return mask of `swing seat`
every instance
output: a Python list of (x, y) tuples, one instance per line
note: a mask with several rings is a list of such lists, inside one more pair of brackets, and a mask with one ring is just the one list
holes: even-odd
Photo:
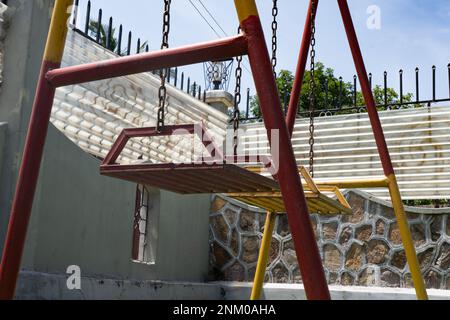
[[(114, 144), (100, 167), (100, 174), (136, 183), (148, 185), (161, 189), (181, 194), (199, 194), (222, 193), (245, 203), (265, 209), (272, 212), (282, 213), (286, 212), (278, 183), (276, 180), (260, 174), (261, 167), (244, 167), (233, 164), (228, 164), (223, 161), (224, 158), (208, 133), (204, 125), (184, 125), (168, 126), (159, 131), (155, 128), (144, 128), (124, 129)], [(206, 148), (210, 150), (212, 145), (211, 157), (194, 163), (184, 164), (167, 163), (163, 164), (157, 163), (117, 164), (116, 161), (129, 140), (133, 138), (179, 135), (185, 134), (198, 135)], [(306, 181), (305, 194), (310, 212), (330, 215), (341, 214), (351, 214), (351, 209), (345, 199), (336, 187), (339, 202), (320, 192), (304, 168), (300, 166), (300, 172)], [(270, 163), (265, 158), (257, 157), (256, 162)], [(245, 162), (249, 163), (249, 157), (244, 157)], [(221, 159), (220, 163), (215, 159)], [(237, 157), (232, 157), (235, 161)]]
[[(353, 213), (351, 207), (337, 186), (325, 186), (323, 189), (317, 186), (310, 175), (304, 167), (300, 165), (299, 170), (305, 182), (303, 185), (307, 202), (308, 208), (311, 213), (317, 213), (323, 215), (349, 215)], [(274, 191), (270, 192), (248, 193), (235, 193), (227, 194), (229, 197), (247, 204), (261, 208), (273, 213), (285, 213), (286, 211), (282, 195), (280, 191)], [(326, 195), (321, 191), (326, 191), (333, 192), (337, 199), (336, 200)], [(253, 167), (247, 169), (253, 172), (257, 172), (261, 169)]]
[[(154, 128), (125, 129), (121, 133), (100, 167), (100, 174), (137, 183), (149, 185), (162, 189), (182, 194), (228, 193), (235, 192), (269, 192), (279, 190), (278, 183), (274, 180), (236, 165), (223, 163), (223, 156), (218, 154), (219, 150), (214, 144), (212, 138), (208, 134), (204, 125), (185, 125), (167, 126), (159, 132)], [(207, 149), (212, 145), (211, 158), (201, 160), (196, 163), (182, 164), (167, 163), (163, 164), (143, 163), (139, 164), (123, 165), (115, 163), (130, 138), (179, 135), (188, 134), (198, 135)]]

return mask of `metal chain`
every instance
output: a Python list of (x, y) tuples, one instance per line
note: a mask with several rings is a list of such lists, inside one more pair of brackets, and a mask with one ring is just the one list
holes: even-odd
[(316, 30), (315, 19), (315, 6), (316, 8), (315, 0), (312, 0), (311, 11), (311, 40), (310, 63), (310, 83), (309, 106), (309, 110), (310, 122), (309, 129), (310, 135), (309, 144), (310, 148), (309, 155), (309, 171), (311, 176), (314, 177), (314, 147), (315, 141), (314, 137), (315, 129), (314, 123), (315, 109), (316, 100), (315, 93), (315, 46), (316, 42), (315, 35)]
[[(242, 67), (242, 56), (236, 57), (237, 65), (235, 72), (236, 81), (235, 92), (234, 102), (233, 125), (234, 132), (233, 141), (234, 155), (237, 156), (238, 152), (238, 133), (240, 121), (240, 111), (239, 106), (241, 102), (241, 89)], [(239, 28), (238, 33), (242, 30)]]
[[(161, 82), (158, 94), (159, 96), (159, 106), (157, 118), (157, 131), (161, 132), (165, 124), (165, 110), (167, 94), (166, 85), (165, 87), (167, 74), (166, 73), (166, 69), (162, 68), (160, 71), (160, 76)], [(170, 21), (170, 10), (171, 0), (164, 0), (164, 7), (163, 24), (162, 39), (161, 50), (169, 48), (169, 43)]]
[(277, 20), (278, 12), (279, 12), (277, 4), (278, 0), (273, 0), (272, 17), (273, 15), (272, 30), (272, 59), (271, 59), (273, 71), (275, 78), (277, 77), (276, 69), (277, 63), (277, 42), (278, 44), (277, 37), (278, 24)]

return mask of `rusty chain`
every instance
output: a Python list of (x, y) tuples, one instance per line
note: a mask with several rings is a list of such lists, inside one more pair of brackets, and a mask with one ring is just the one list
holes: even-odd
[[(161, 132), (164, 127), (165, 123), (165, 111), (167, 95), (166, 84), (166, 78), (167, 76), (165, 67), (160, 70), (160, 76), (161, 82), (160, 87), (158, 92), (159, 100), (159, 105), (157, 119), (157, 131)], [(170, 21), (170, 10), (171, 0), (164, 0), (163, 28), (162, 35), (162, 39), (161, 50), (169, 48), (169, 43)]]
[(309, 115), (310, 119), (309, 132), (310, 133), (309, 144), (310, 149), (309, 152), (309, 171), (311, 176), (314, 177), (314, 150), (315, 138), (314, 140), (315, 126), (314, 121), (316, 100), (315, 93), (315, 57), (316, 53), (315, 49), (316, 41), (315, 35), (316, 29), (315, 18), (315, 14), (316, 0), (312, 0), (311, 8), (311, 40), (310, 63), (310, 82), (309, 105)]

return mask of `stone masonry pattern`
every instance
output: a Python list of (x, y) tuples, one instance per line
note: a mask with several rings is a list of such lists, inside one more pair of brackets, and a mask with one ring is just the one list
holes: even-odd
[[(310, 215), (328, 282), (333, 285), (356, 286), (413, 287), (394, 213), (392, 208), (370, 200), (356, 192), (349, 192), (346, 196), (353, 209), (353, 215), (345, 216), (320, 216), (316, 214)], [(252, 282), (254, 276), (265, 219), (265, 213), (250, 210), (245, 206), (218, 195), (212, 201), (210, 220), (210, 280)], [(427, 288), (450, 289), (450, 219), (448, 214), (435, 214), (431, 215), (407, 213), (408, 220)], [(269, 263), (266, 274), (266, 282), (279, 283), (301, 283), (301, 278), (286, 215), (278, 215), (270, 252)]]

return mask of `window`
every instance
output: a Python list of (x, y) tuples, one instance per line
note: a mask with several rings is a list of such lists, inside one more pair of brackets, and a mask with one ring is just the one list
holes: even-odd
[(132, 258), (134, 261), (151, 264), (155, 263), (156, 247), (156, 236), (157, 214), (159, 210), (159, 191), (155, 189), (142, 185), (137, 185), (134, 216), (133, 229)]

